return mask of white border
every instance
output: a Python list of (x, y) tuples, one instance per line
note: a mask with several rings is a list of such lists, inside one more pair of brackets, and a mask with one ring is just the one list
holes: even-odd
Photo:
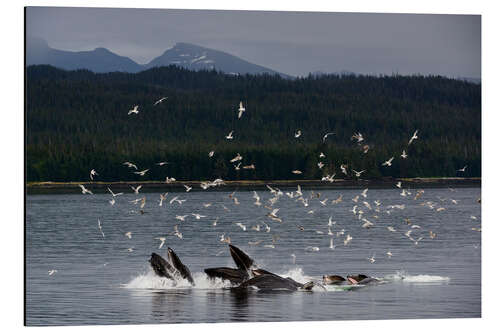
[(113, 1), (39, 1), (34, 0), (15, 3), (3, 4), (2, 27), (3, 35), (2, 64), (7, 75), (2, 75), (2, 149), (2, 217), (1, 263), (2, 267), (2, 327), (17, 330), (40, 330), (44, 329), (85, 332), (91, 327), (23, 328), (23, 209), (23, 147), (24, 143), (23, 122), (23, 61), (24, 57), (23, 40), (24, 27), (23, 6), (55, 6), (207, 9), (314, 11), (467, 14), (482, 14), (483, 48), (482, 76), (483, 88), (483, 176), (482, 197), (483, 245), (482, 249), (483, 269), (483, 305), (482, 309), (483, 319), (431, 320), (350, 321), (231, 324), (200, 324), (121, 326), (94, 326), (91, 330), (125, 332), (163, 330), (171, 332), (192, 332), (203, 330), (208, 332), (237, 330), (243, 332), (276, 330), (322, 332), (336, 330), (344, 333), (361, 330), (370, 332), (440, 330), (464, 332), (491, 331), (495, 324), (499, 324), (498, 303), (499, 294), (495, 276), (499, 275), (497, 252), (500, 220), (495, 208), (497, 182), (495, 172), (498, 159), (496, 134), (500, 110), (498, 100), (500, 87), (497, 82), (500, 75), (498, 63), (500, 58), (498, 36), (500, 18), (497, 5), (486, 1), (395, 1), (390, 0), (337, 2), (323, 1), (268, 1), (258, 0), (244, 3), (216, 0), (207, 1), (195, 0), (174, 1), (144, 0), (139, 2), (127, 0)]

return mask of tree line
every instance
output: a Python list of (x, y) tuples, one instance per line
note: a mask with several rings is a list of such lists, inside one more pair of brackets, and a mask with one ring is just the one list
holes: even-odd
[[(26, 181), (83, 181), (89, 179), (89, 171), (94, 168), (100, 174), (96, 179), (104, 181), (133, 180), (164, 180), (167, 175), (179, 180), (238, 179), (314, 179), (335, 173), (337, 178), (354, 178), (352, 170), (366, 170), (361, 178), (372, 179), (383, 177), (442, 177), (457, 176), (457, 170), (467, 164), (466, 176), (478, 178), (481, 174), (481, 85), (437, 76), (400, 76), (327, 75), (290, 79), (269, 75), (230, 75), (214, 71), (191, 71), (174, 66), (153, 68), (139, 73), (111, 73), (97, 74), (86, 70), (66, 71), (44, 65), (28, 66), (26, 73)], [(134, 173), (122, 163), (126, 161), (134, 162), (140, 169), (151, 169), (142, 177)], [(243, 157), (239, 171), (229, 161), (238, 153)], [(246, 109), (240, 120), (236, 117), (240, 100)], [(408, 140), (417, 128), (419, 138), (408, 147)], [(365, 140), (358, 144), (351, 135), (361, 132)], [(391, 156), (395, 157), (391, 168), (380, 165)], [(135, 105), (139, 106), (139, 114), (126, 114)], [(341, 163), (348, 166), (348, 176), (340, 172)], [(153, 104), (163, 96), (169, 97), (157, 106)], [(323, 142), (323, 135), (328, 132), (335, 132)], [(408, 155), (407, 160), (399, 157), (404, 149)], [(242, 165), (254, 165), (256, 169), (243, 169)], [(233, 141), (224, 137), (233, 130)], [(296, 139), (294, 133), (301, 129), (302, 135)], [(302, 170), (302, 175), (293, 174), (291, 170)], [(154, 165), (162, 161), (169, 161), (165, 166)], [(215, 155), (210, 158), (207, 154), (213, 150)], [(366, 154), (363, 150), (365, 145), (370, 147)], [(317, 165), (320, 161), (325, 165), (320, 169)], [(319, 158), (321, 152), (327, 157)]]

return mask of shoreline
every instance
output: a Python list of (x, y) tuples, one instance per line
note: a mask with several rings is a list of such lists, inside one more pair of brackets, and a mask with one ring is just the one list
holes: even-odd
[[(247, 190), (256, 190), (267, 189), (266, 185), (273, 187), (283, 188), (300, 186), (306, 189), (318, 188), (327, 189), (375, 188), (384, 189), (396, 188), (394, 184), (401, 181), (404, 188), (416, 188), (469, 187), (481, 187), (481, 177), (473, 177), (467, 178), (461, 177), (443, 178), (387, 178), (371, 180), (351, 180), (337, 179), (332, 182), (327, 182), (319, 180), (246, 180), (224, 181), (224, 185), (213, 187), (206, 191), (223, 191), (236, 189)], [(190, 181), (176, 181), (172, 183), (166, 183), (163, 181), (146, 181), (88, 182), (53, 182), (49, 181), (45, 182), (35, 182), (25, 183), (26, 194), (49, 194), (82, 193), (78, 185), (82, 184), (88, 189), (96, 193), (100, 193), (107, 192), (107, 188), (110, 187), (115, 191), (119, 191), (128, 189), (132, 186), (143, 185), (142, 190), (146, 192), (185, 191), (184, 184), (193, 187), (193, 191), (203, 191), (199, 184), (204, 181)]]

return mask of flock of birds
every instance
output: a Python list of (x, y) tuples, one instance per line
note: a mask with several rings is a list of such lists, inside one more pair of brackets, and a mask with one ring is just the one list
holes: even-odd
[[(352, 235), (344, 228), (334, 231), (338, 224), (331, 215), (321, 226), (324, 230), (312, 230), (294, 222), (288, 223), (280, 214), (280, 208), (276, 208), (280, 200), (291, 200), (304, 208), (306, 214), (314, 216), (317, 208), (325, 207), (347, 202), (351, 202), (352, 206), (349, 211), (353, 214), (354, 221), (359, 221), (359, 228), (370, 229), (379, 226), (378, 221), (383, 214), (391, 215), (395, 211), (404, 211), (406, 204), (383, 205), (380, 199), (368, 200), (368, 187), (351, 198), (344, 198), (343, 193), (334, 199), (324, 198), (321, 192), (311, 191), (308, 196), (298, 184), (296, 190), (284, 191), (266, 184), (270, 196), (265, 200), (255, 191), (253, 191), (253, 205), (265, 211), (265, 221), (261, 221), (249, 226), (241, 222), (232, 222), (234, 226), (241, 232), (254, 231), (270, 235), (274, 222), (283, 226), (287, 225), (302, 232), (312, 232), (329, 237), (329, 249), (334, 250), (339, 242), (345, 246), (349, 245), (353, 239)], [(404, 235), (408, 242), (416, 246), (428, 235), (428, 239), (436, 239), (437, 233), (432, 230), (426, 230), (406, 217), (401, 223), (407, 229), (401, 232), (402, 226), (392, 225), (385, 226), (387, 232), (396, 235)], [(403, 188), (403, 182), (399, 181), (393, 185), (401, 191), (400, 196), (414, 201), (418, 201), (420, 206), (439, 213), (447, 209), (437, 202), (424, 199), (424, 190), (418, 190), (414, 193), (409, 188)], [(168, 237), (177, 237), (183, 240), (182, 225), (188, 222), (188, 217), (197, 220), (208, 220), (209, 216), (194, 212), (194, 213), (174, 216), (177, 222), (172, 231), (153, 238), (159, 242), (158, 249), (162, 248), (166, 242)], [(146, 196), (140, 196), (143, 185), (129, 187), (137, 197), (129, 203), (139, 206), (139, 210), (130, 212), (145, 214)], [(160, 193), (157, 203), (161, 208), (167, 201), (169, 205), (183, 205), (187, 200), (178, 195), (168, 197), (169, 193)], [(268, 248), (275, 248), (281, 236), (276, 233), (264, 239), (247, 242), (252, 246), (262, 246)], [(362, 152), (366, 154), (370, 148), (362, 134), (358, 132), (353, 134), (351, 138), (360, 147)], [(229, 162), (237, 169), (255, 169), (255, 164), (248, 164), (241, 167), (244, 157), (237, 153)], [(340, 171), (347, 176), (350, 171), (358, 180), (366, 170), (356, 170), (345, 164), (340, 164)], [(207, 190), (212, 187), (222, 186), (226, 183), (221, 179), (216, 179), (212, 181), (203, 181), (199, 183), (201, 190)], [(125, 161), (122, 165), (131, 169), (134, 174), (144, 177), (151, 168), (140, 170), (133, 162)], [(231, 243), (230, 231), (226, 231), (218, 234), (218, 241), (225, 243)], [(125, 193), (116, 193), (108, 187), (108, 191), (111, 196), (108, 202), (113, 207), (117, 198)], [(234, 207), (238, 207), (240, 203), (235, 191), (228, 195), (230, 202)], [(317, 168), (322, 169), (325, 164), (326, 155), (322, 152), (318, 156)], [(419, 138), (417, 129), (410, 138), (405, 146), (410, 146)], [(240, 120), (246, 110), (241, 101), (237, 110), (237, 116)], [(396, 156), (392, 156), (380, 164), (385, 167), (391, 167)], [(321, 180), (332, 183), (336, 174), (324, 175)], [(91, 190), (80, 184), (81, 194), (94, 194)], [(320, 251), (319, 246), (306, 246), (305, 251), (315, 252)], [(93, 168), (88, 175), (91, 181), (100, 174)], [(215, 228), (221, 217), (217, 215), (210, 220), (211, 225)], [(128, 113), (130, 115), (139, 113), (139, 106), (135, 105)], [(408, 158), (407, 149), (403, 149), (399, 156), (402, 160)], [(450, 198), (438, 198), (442, 202), (447, 200), (454, 204), (458, 204), (458, 200)], [(103, 238), (105, 237), (100, 219), (98, 219), (98, 230)], [(321, 137), (323, 142), (336, 133), (328, 132)], [(178, 182), (175, 178), (167, 176), (165, 180), (167, 184)], [(224, 137), (228, 140), (234, 140), (234, 130)], [(216, 203), (207, 202), (202, 204), (202, 208), (209, 208)], [(134, 236), (131, 231), (126, 231), (123, 236), (130, 239)], [(232, 210), (223, 203), (218, 203), (225, 212)], [(168, 97), (162, 97), (154, 103), (155, 106), (165, 101)], [(159, 167), (166, 166), (170, 162), (163, 161), (155, 164)], [(186, 193), (190, 192), (194, 187), (183, 184)], [(366, 259), (371, 263), (375, 263), (375, 253)], [(298, 138), (303, 134), (300, 129), (294, 133), (294, 137)], [(393, 256), (392, 251), (388, 250), (385, 254), (389, 259)], [(215, 155), (215, 151), (210, 151), (207, 158), (211, 158)], [(292, 174), (301, 174), (302, 170), (292, 170)], [(48, 274), (53, 276), (58, 270), (49, 270)], [(481, 232), (481, 227), (473, 227), (471, 230)], [(467, 165), (456, 172), (465, 172)], [(291, 254), (294, 264), (296, 259), (296, 254)], [(471, 220), (477, 220), (476, 216), (470, 216)], [(128, 248), (128, 252), (133, 252), (134, 248)], [(480, 198), (476, 201), (480, 203)]]

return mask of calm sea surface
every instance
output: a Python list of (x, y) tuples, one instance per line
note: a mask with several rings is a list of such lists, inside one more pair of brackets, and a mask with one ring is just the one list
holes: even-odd
[[(263, 205), (259, 207), (253, 204), (252, 191), (237, 191), (234, 195), (240, 202), (236, 205), (227, 192), (213, 190), (169, 193), (166, 202), (159, 206), (159, 193), (127, 193), (116, 197), (115, 205), (110, 205), (111, 194), (81, 195), (27, 195), (26, 207), (26, 324), (31, 325), (146, 324), (194, 322), (341, 320), (372, 319), (481, 317), (481, 233), (470, 228), (481, 228), (480, 188), (428, 189), (415, 201), (416, 189), (410, 189), (411, 194), (402, 197), (400, 188), (379, 190), (368, 189), (366, 198), (361, 195), (362, 189), (336, 190), (319, 190), (322, 195), (311, 198), (311, 189), (303, 189), (303, 197), (308, 199), (308, 206), (283, 194), (274, 205), (283, 224), (267, 218), (270, 191), (257, 191)], [(250, 255), (260, 267), (302, 282), (318, 279), (324, 274), (351, 274), (362, 273), (383, 279), (385, 283), (357, 288), (349, 292), (332, 286), (325, 291), (315, 287), (314, 292), (265, 292), (251, 291), (245, 294), (231, 292), (223, 282), (206, 280), (203, 268), (223, 266), (235, 267), (226, 244), (219, 242), (222, 234), (231, 238), (232, 243)], [(168, 280), (154, 276), (147, 261), (153, 251), (164, 256), (167, 246), (173, 248), (194, 276), (196, 287), (180, 284), (175, 286)], [(144, 215), (138, 212), (140, 207), (129, 201), (146, 196)], [(361, 219), (351, 211), (355, 205), (363, 211)], [(371, 229), (362, 228), (364, 218), (374, 224)], [(178, 225), (183, 238), (173, 235), (174, 225)], [(165, 246), (159, 250), (160, 241), (154, 238), (166, 236)], [(181, 204), (168, 202), (176, 196), (185, 201)], [(329, 236), (328, 222), (330, 215), (334, 223)], [(188, 215), (183, 223), (176, 219), (176, 215)], [(344, 246), (344, 240), (349, 233), (353, 240)], [(251, 246), (248, 242), (262, 240), (259, 246)], [(101, 222), (104, 238), (98, 227), (98, 218)], [(404, 235), (411, 229), (410, 235), (418, 244)], [(198, 220), (191, 213), (205, 215)], [(341, 194), (342, 202), (332, 204)], [(336, 248), (329, 249), (331, 237)], [(255, 225), (260, 225), (260, 231), (251, 230)], [(320, 251), (310, 251), (309, 247), (318, 247)], [(273, 243), (273, 235), (275, 248), (263, 247)], [(429, 230), (437, 235), (431, 240)], [(266, 233), (265, 223), (272, 229)], [(131, 231), (131, 240), (124, 235)], [(283, 192), (297, 190), (281, 188)], [(326, 206), (319, 202), (327, 198)], [(238, 222), (247, 227), (244, 232)], [(58, 270), (52, 276), (48, 270)], [(351, 199), (360, 196), (357, 203)], [(389, 225), (397, 231), (391, 233)]]

